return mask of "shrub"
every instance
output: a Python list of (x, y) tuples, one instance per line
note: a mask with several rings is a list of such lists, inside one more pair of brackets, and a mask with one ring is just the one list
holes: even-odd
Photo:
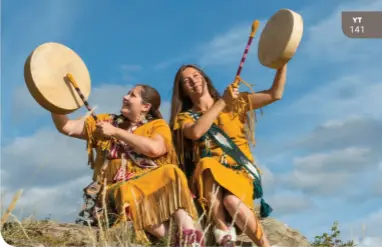
[(311, 243), (313, 247), (355, 247), (356, 245), (352, 240), (345, 242), (343, 242), (340, 238), (340, 233), (341, 233), (338, 227), (338, 223), (336, 220), (333, 225), (330, 233), (324, 233), (320, 236), (315, 236), (315, 240)]

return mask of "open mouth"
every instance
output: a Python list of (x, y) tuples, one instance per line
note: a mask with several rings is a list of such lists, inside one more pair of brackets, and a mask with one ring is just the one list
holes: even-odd
[(124, 108), (128, 108), (130, 105), (127, 101), (123, 101), (122, 107)]

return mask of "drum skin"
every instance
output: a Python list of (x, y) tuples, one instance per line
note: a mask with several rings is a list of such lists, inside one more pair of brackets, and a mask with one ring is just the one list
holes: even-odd
[(261, 64), (269, 68), (278, 69), (285, 65), (294, 55), (301, 41), (303, 33), (303, 20), (301, 16), (292, 10), (286, 9), (281, 9), (270, 18), (266, 24), (261, 34), (258, 47), (258, 58)]
[(84, 105), (84, 104), (73, 86), (66, 78), (66, 73), (71, 73), (76, 81), (86, 100), (89, 96), (91, 91), (91, 81), (89, 72), (83, 60), (71, 49), (64, 45), (53, 42), (50, 42), (39, 45), (35, 50), (33, 50), (26, 60), (24, 67), (24, 78), (28, 89), (32, 96), (42, 107), (51, 112), (58, 114), (69, 114)]

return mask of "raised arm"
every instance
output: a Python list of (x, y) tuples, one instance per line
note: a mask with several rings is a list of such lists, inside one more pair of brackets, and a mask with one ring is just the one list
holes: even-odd
[(85, 119), (83, 118), (78, 119), (74, 120), (70, 120), (66, 115), (61, 115), (53, 113), (51, 113), (52, 119), (54, 123), (57, 130), (61, 133), (65, 135), (77, 138), (86, 140), (87, 139), (84, 128)]
[(251, 94), (250, 95), (250, 101), (252, 104), (252, 109), (257, 109), (263, 107), (281, 99), (283, 95), (286, 78), (287, 69), (286, 65), (281, 68), (277, 70), (273, 83), (271, 88), (267, 90), (261, 91)]

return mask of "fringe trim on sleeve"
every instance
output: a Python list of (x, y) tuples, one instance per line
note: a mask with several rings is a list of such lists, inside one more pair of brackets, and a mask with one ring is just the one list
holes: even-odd
[[(256, 113), (252, 107), (251, 98), (250, 99), (250, 94), (248, 94), (246, 99), (240, 98), (234, 103), (233, 110), (235, 116), (240, 115), (246, 115), (247, 120), (246, 123), (245, 134), (247, 138), (254, 147), (256, 145), (255, 132), (255, 124), (257, 120), (257, 118)], [(254, 91), (253, 86), (240, 78), (238, 79), (250, 89), (251, 93), (255, 93), (255, 89)]]

